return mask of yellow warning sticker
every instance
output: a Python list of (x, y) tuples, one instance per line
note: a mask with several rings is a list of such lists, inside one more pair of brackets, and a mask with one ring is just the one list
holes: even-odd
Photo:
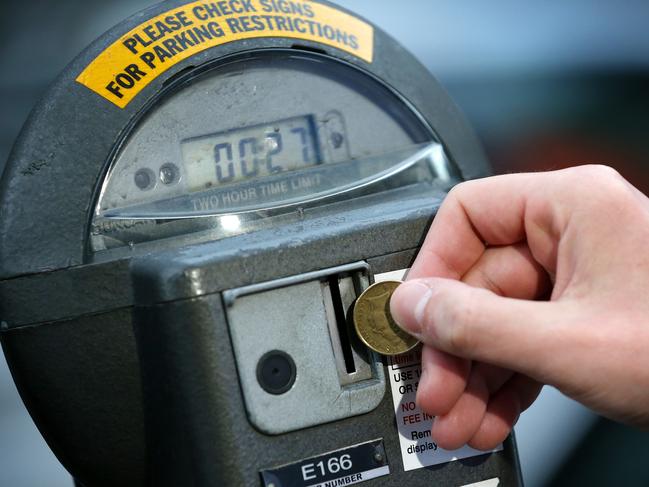
[(331, 7), (308, 0), (299, 1), (283, 0), (222, 0), (213, 2), (197, 1), (172, 9), (145, 22), (124, 35), (105, 50), (78, 76), (77, 81), (121, 108), (126, 107), (136, 95), (157, 77), (179, 62), (208, 48), (238, 40), (265, 37), (284, 37), (312, 41), (338, 48), (371, 63), (373, 58), (373, 29), (371, 25), (355, 17)]

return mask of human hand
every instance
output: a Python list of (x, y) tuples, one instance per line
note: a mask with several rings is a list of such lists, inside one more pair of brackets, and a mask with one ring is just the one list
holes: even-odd
[(536, 398), (543, 384), (553, 385), (567, 395), (609, 418), (648, 428), (649, 424), (649, 200), (613, 170), (604, 166), (583, 166), (554, 172), (499, 176), (460, 184), (450, 192), (439, 211), (405, 283), (397, 288), (390, 303), (395, 321), (423, 342), (422, 371), (416, 402), (425, 412), (436, 416), (431, 435), (442, 448), (455, 449), (467, 443), (477, 449), (491, 449), (506, 438), (519, 416)]

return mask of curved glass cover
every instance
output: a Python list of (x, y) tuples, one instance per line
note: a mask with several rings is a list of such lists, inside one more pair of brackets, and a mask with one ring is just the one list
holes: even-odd
[(449, 168), (441, 147), (410, 107), (379, 82), (348, 65), (315, 55), (275, 52), (236, 60), (197, 75), (154, 106), (135, 127), (122, 145), (109, 170), (94, 214), (91, 241), (95, 250), (199, 231), (210, 231), (210, 238), (219, 238), (273, 224), (273, 218), (360, 195), (415, 183), (449, 178)]

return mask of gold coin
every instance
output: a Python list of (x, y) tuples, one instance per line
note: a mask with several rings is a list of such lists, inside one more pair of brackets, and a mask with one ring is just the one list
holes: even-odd
[(417, 339), (401, 329), (394, 320), (390, 312), (390, 298), (395, 290), (402, 282), (396, 281), (385, 281), (374, 284), (366, 289), (357, 300), (354, 307), (353, 318), (356, 331), (361, 341), (371, 349), (383, 355), (397, 355), (413, 349), (419, 343)]

